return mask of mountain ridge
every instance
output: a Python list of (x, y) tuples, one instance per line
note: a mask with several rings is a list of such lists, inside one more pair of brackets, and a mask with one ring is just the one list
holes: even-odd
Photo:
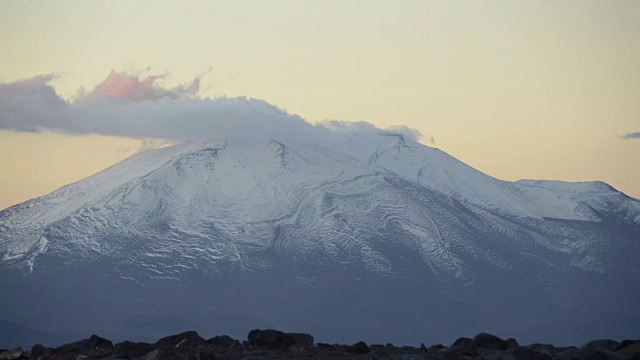
[[(26, 290), (14, 299), (0, 301), (0, 308), (15, 309), (20, 300), (25, 309), (16, 314), (0, 310), (0, 318), (31, 326), (29, 311), (60, 308), (60, 301), (89, 306), (102, 293), (105, 315), (93, 320), (106, 328), (133, 331), (129, 317), (143, 313), (145, 301), (163, 309), (169, 319), (196, 321), (195, 308), (207, 312), (207, 303), (221, 307), (214, 317), (245, 316), (246, 323), (261, 321), (284, 328), (297, 324), (324, 335), (349, 336), (349, 327), (340, 316), (356, 324), (352, 331), (382, 338), (391, 331), (411, 337), (425, 316), (452, 317), (451, 331), (491, 324), (530, 333), (531, 338), (541, 339), (561, 321), (608, 323), (603, 314), (618, 319), (639, 313), (632, 304), (640, 298), (638, 273), (640, 202), (600, 182), (575, 183), (522, 180), (510, 183), (490, 177), (443, 152), (418, 143), (398, 133), (362, 134), (345, 132), (313, 142), (292, 138), (232, 139), (193, 141), (140, 153), (85, 179), (0, 212), (0, 283), (51, 291), (59, 301), (30, 297)], [(48, 332), (64, 313), (71, 318), (79, 316), (65, 306), (55, 314), (42, 315)], [(173, 289), (178, 292), (162, 302), (151, 289)], [(102, 282), (107, 289), (122, 289), (129, 299), (122, 305), (115, 292), (98, 288)], [(270, 304), (271, 313), (248, 309), (263, 301)], [(84, 286), (78, 301), (59, 286), (73, 289)], [(181, 290), (200, 295), (196, 299), (179, 297)], [(623, 330), (636, 335), (640, 328), (629, 323)], [(382, 324), (372, 325), (368, 317), (386, 319)], [(337, 323), (346, 328), (343, 332), (332, 329)], [(427, 331), (440, 332), (435, 326), (427, 326)], [(78, 332), (70, 322), (68, 332)]]

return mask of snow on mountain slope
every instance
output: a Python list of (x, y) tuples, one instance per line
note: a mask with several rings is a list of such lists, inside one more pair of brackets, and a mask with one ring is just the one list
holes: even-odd
[[(571, 327), (615, 331), (628, 338), (638, 333), (639, 270), (640, 203), (602, 183), (573, 183), (524, 180), (508, 183), (483, 174), (439, 150), (415, 143), (396, 133), (362, 135), (347, 131), (310, 142), (291, 137), (195, 141), (139, 153), (101, 172), (42, 197), (0, 211), (0, 286), (11, 290), (12, 297), (0, 297), (0, 318), (51, 332), (109, 331), (115, 334), (148, 334), (204, 327), (226, 333), (228, 326), (242, 327), (242, 332), (260, 326), (314, 332), (331, 342), (357, 335), (372, 341), (421, 341), (425, 333), (435, 339), (476, 331), (496, 330), (531, 334), (530, 341), (549, 341), (552, 336), (569, 340)], [(576, 339), (602, 337), (601, 333), (592, 332)]]
[(573, 220), (599, 220), (597, 212), (606, 212), (609, 205), (616, 206), (622, 204), (628, 213), (627, 221), (640, 222), (640, 207), (637, 201), (631, 201), (628, 197), (602, 182), (573, 183), (557, 181), (542, 181), (522, 180), (515, 182), (502, 181), (491, 177), (469, 166), (441, 151), (406, 139), (401, 134), (387, 133), (374, 138), (364, 138), (358, 135), (353, 135), (346, 141), (334, 145), (361, 160), (377, 165), (431, 189), (465, 202), (486, 208), (503, 214), (541, 219), (546, 218), (555, 218)]
[[(82, 181), (64, 187), (48, 195), (10, 208), (0, 213), (0, 252), (4, 266), (22, 268), (29, 274), (40, 255), (49, 254), (83, 262), (112, 259), (124, 269), (126, 264), (141, 264), (146, 277), (158, 279), (178, 279), (182, 271), (197, 269), (215, 273), (223, 266), (236, 266), (246, 272), (270, 265), (250, 255), (274, 246), (293, 263), (359, 261), (370, 271), (398, 276), (376, 238), (394, 238), (417, 251), (428, 266), (442, 278), (469, 279), (471, 272), (462, 259), (466, 256), (479, 257), (499, 268), (510, 268), (510, 261), (490, 244), (478, 244), (475, 239), (480, 235), (466, 233), (472, 219), (456, 212), (452, 200), (459, 201), (484, 222), (473, 226), (492, 232), (502, 232), (510, 239), (504, 246), (516, 249), (531, 247), (531, 242), (556, 252), (574, 254), (570, 263), (586, 270), (603, 271), (607, 267), (591, 253), (585, 254), (592, 237), (579, 233), (565, 236), (555, 228), (545, 236), (532, 231), (523, 237), (521, 225), (545, 227), (544, 218), (590, 221), (600, 221), (614, 215), (625, 221), (640, 223), (640, 204), (602, 183), (570, 183), (539, 181), (504, 182), (490, 177), (438, 150), (407, 140), (400, 134), (385, 133), (375, 136), (336, 135), (332, 143), (298, 143), (295, 139), (254, 141), (195, 141), (138, 154)], [(121, 277), (130, 277), (125, 270), (118, 270)]]

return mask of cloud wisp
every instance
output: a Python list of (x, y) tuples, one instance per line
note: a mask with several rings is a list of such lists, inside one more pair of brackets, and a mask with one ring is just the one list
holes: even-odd
[[(176, 142), (192, 139), (227, 138), (250, 139), (254, 137), (284, 138), (289, 137), (315, 139), (341, 132), (356, 132), (365, 133), (378, 132), (382, 130), (367, 122), (350, 123), (334, 121), (313, 125), (296, 115), (292, 115), (264, 101), (242, 97), (232, 98), (223, 97), (214, 99), (198, 97), (202, 74), (198, 75), (192, 82), (172, 88), (165, 88), (156, 84), (165, 75), (153, 75), (142, 78), (130, 74), (112, 71), (106, 79), (91, 91), (81, 95), (75, 102), (69, 102), (61, 98), (49, 82), (57, 77), (51, 74), (7, 83), (0, 83), (0, 130), (23, 132), (34, 132), (51, 131), (76, 135), (97, 134), (142, 139), (157, 139), (161, 141)], [(422, 136), (417, 131), (402, 126), (391, 129), (417, 141)]]
[(632, 133), (628, 133), (622, 136), (621, 137), (621, 138), (626, 140), (633, 139), (640, 139), (640, 132), (630, 132)]

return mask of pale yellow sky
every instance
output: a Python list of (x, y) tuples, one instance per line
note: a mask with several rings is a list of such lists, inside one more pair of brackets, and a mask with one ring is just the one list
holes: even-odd
[[(151, 73), (169, 72), (168, 86), (189, 81), (197, 74), (213, 68), (203, 79), (203, 96), (247, 96), (263, 99), (313, 122), (325, 119), (364, 120), (380, 126), (403, 124), (415, 128), (436, 140), (436, 146), (484, 172), (507, 181), (528, 178), (575, 181), (602, 180), (636, 198), (640, 198), (640, 139), (622, 140), (619, 136), (640, 130), (640, 1), (372, 1), (170, 1), (71, 1), (45, 2), (8, 0), (0, 2), (0, 83), (55, 72), (62, 76), (52, 83), (62, 96), (72, 100), (81, 86), (90, 90), (114, 69), (139, 71), (151, 66)], [(0, 130), (0, 208), (38, 196), (95, 172), (137, 151), (140, 141), (102, 136), (71, 136), (48, 133), (22, 134)]]

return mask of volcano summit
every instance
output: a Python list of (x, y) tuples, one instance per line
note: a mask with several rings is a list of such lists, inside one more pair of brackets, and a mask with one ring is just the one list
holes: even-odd
[(239, 337), (251, 328), (266, 327), (313, 333), (322, 342), (389, 341), (396, 343), (449, 342), (460, 334), (487, 331), (537, 342), (576, 343), (598, 337), (640, 337), (640, 202), (601, 182), (574, 183), (526, 180), (507, 182), (487, 176), (437, 149), (428, 147), (396, 132), (367, 133), (343, 132), (315, 141), (297, 139), (293, 136), (197, 141), (141, 152), (91, 177), (0, 212), (0, 285), (4, 289), (0, 304), (0, 320), (40, 331), (33, 340), (28, 330), (11, 331), (3, 347), (43, 340), (42, 331), (58, 339), (72, 339), (91, 331), (115, 338), (153, 338), (171, 331), (195, 329), (204, 334), (226, 333)]

